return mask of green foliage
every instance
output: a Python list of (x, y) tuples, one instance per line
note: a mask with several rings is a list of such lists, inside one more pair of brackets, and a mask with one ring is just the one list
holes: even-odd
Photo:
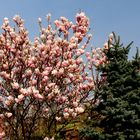
[(99, 138), (99, 136), (97, 135), (99, 135), (95, 130), (90, 128), (91, 127), (89, 127), (81, 129), (79, 135), (80, 133), (81, 138), (91, 140), (94, 138), (94, 140), (98, 140)]
[[(118, 140), (126, 140), (131, 139), (133, 140), (140, 139), (140, 84), (140, 59), (138, 51), (138, 49), (136, 55), (133, 59), (132, 61), (128, 60), (128, 54), (130, 50), (131, 42), (127, 47), (123, 47), (123, 46), (120, 42), (120, 38), (115, 36), (115, 33), (114, 35), (114, 42), (112, 43), (109, 42), (109, 49), (104, 51), (108, 59), (108, 63), (106, 65), (99, 67), (99, 71), (106, 76), (106, 80), (99, 90), (103, 92), (100, 93), (100, 98), (102, 101), (99, 105), (93, 108), (93, 111), (97, 111), (102, 117), (98, 120), (97, 119), (97, 123), (96, 127), (92, 125), (92, 122), (96, 120), (92, 119), (88, 126), (85, 130), (81, 130), (87, 138), (98, 139), (113, 140), (111, 139)], [(94, 128), (98, 127), (104, 130), (100, 132)]]

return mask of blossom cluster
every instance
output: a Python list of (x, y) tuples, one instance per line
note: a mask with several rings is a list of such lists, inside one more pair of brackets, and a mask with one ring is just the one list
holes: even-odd
[[(106, 58), (102, 50), (98, 48), (92, 51), (92, 53), (86, 53), (85, 50), (88, 45), (91, 38), (91, 34), (88, 34), (89, 28), (89, 20), (85, 14), (86, 13), (81, 12), (76, 15), (76, 22), (75, 24), (70, 21), (64, 17), (60, 17), (60, 19), (54, 21), (54, 25), (50, 24), (51, 15), (49, 13), (47, 16), (47, 27), (42, 27), (42, 20), (40, 17), (38, 20), (40, 28), (40, 36), (35, 38), (34, 42), (31, 42), (28, 36), (28, 32), (24, 26), (24, 20), (20, 16), (16, 15), (13, 19), (16, 25), (16, 28), (10, 26), (9, 19), (5, 18), (2, 26), (3, 32), (0, 36), (0, 110), (0, 118), (9, 123), (9, 124), (15, 133), (22, 126), (22, 130), (27, 129), (31, 126), (31, 123), (27, 122), (28, 118), (31, 120), (35, 117), (43, 117), (47, 119), (49, 124), (51, 119), (60, 122), (64, 120), (68, 120), (75, 117), (84, 112), (84, 106), (83, 102), (88, 96), (89, 92), (95, 88), (94, 78), (89, 76), (86, 70), (86, 66), (83, 58), (83, 54), (86, 54), (89, 63), (89, 67), (93, 66), (98, 66), (106, 62)], [(88, 40), (82, 46), (82, 41), (86, 39)], [(0, 134), (1, 137), (5, 135), (4, 132)], [(25, 128), (24, 124), (29, 126)], [(12, 123), (8, 122), (13, 119)], [(19, 122), (18, 120), (23, 120)]]
[[(42, 27), (42, 22), (41, 18), (38, 19), (40, 27), (40, 36), (35, 38), (34, 42), (29, 41), (28, 32), (24, 26), (24, 20), (20, 16), (16, 15), (13, 19), (16, 25), (16, 28), (10, 26), (9, 19), (5, 18), (2, 26), (3, 32), (0, 36), (0, 103), (1, 113), (0, 115), (1, 119), (8, 122), (9, 119), (14, 120), (12, 125), (14, 125), (12, 128), (14, 129), (16, 125), (14, 123), (21, 117), (24, 121), (33, 114), (39, 112), (38, 115), (43, 116), (47, 118), (54, 116), (57, 121), (61, 121), (63, 117), (66, 120), (70, 118), (70, 117), (74, 118), (79, 114), (84, 112), (84, 107), (82, 103), (82, 100), (87, 97), (89, 92), (94, 88), (94, 82), (88, 76), (85, 70), (85, 66), (84, 61), (82, 56), (85, 52), (85, 48), (88, 44), (91, 37), (87, 37), (87, 43), (83, 46), (79, 45), (86, 36), (89, 29), (89, 20), (83, 12), (76, 15), (76, 23), (74, 24), (64, 17), (60, 17), (60, 19), (54, 21), (54, 26), (49, 23), (51, 17), (50, 13), (47, 17), (48, 24), (46, 28)], [(70, 33), (73, 32), (73, 35)]]

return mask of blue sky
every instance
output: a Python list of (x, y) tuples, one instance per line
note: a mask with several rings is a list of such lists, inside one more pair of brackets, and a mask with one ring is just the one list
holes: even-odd
[(140, 0), (1, 0), (0, 7), (0, 25), (2, 25), (2, 22), (4, 17), (8, 17), (10, 20), (15, 14), (19, 14), (25, 21), (25, 23), (26, 27), (30, 34), (30, 38), (33, 40), (34, 37), (39, 34), (39, 30), (37, 22), (38, 17), (42, 17), (44, 21), (44, 25), (45, 23), (45, 18), (48, 13), (52, 13), (52, 20), (57, 19), (61, 16), (65, 16), (74, 22), (75, 18), (75, 15), (80, 9), (86, 12), (86, 13), (90, 19), (91, 29), (91, 33), (95, 34), (91, 42), (94, 46), (98, 47), (102, 47), (104, 43), (107, 39), (108, 34), (113, 31), (120, 35), (122, 40), (124, 44), (128, 44), (130, 41), (134, 41), (133, 47), (132, 47), (130, 56), (134, 54), (135, 50), (135, 46), (140, 48)]

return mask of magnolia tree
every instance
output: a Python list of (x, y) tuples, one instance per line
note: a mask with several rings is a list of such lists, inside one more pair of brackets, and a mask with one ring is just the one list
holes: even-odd
[[(45, 123), (47, 133), (51, 135), (53, 132), (53, 135), (57, 133), (57, 129), (56, 125), (58, 121), (64, 125), (72, 119), (77, 117), (79, 114), (84, 112), (84, 105), (83, 103), (88, 96), (89, 92), (95, 88), (94, 78), (89, 76), (86, 70), (86, 66), (82, 57), (92, 35), (88, 35), (89, 27), (89, 20), (83, 12), (76, 15), (76, 23), (74, 24), (64, 17), (60, 17), (59, 20), (54, 21), (54, 25), (50, 25), (50, 13), (47, 17), (48, 24), (46, 28), (43, 28), (41, 22), (41, 18), (39, 18), (40, 31), (40, 36), (35, 38), (34, 42), (29, 41), (28, 32), (24, 26), (24, 22), (17, 14), (13, 19), (16, 24), (15, 28), (10, 26), (8, 18), (5, 18), (2, 26), (3, 32), (0, 36), (0, 117), (4, 123), (3, 132), (0, 133), (0, 138), (4, 137), (12, 139), (20, 139), (29, 140), (34, 133), (38, 128), (40, 119), (43, 119)], [(84, 38), (87, 38), (86, 42)], [(99, 61), (94, 60), (93, 61), (99, 62)]]

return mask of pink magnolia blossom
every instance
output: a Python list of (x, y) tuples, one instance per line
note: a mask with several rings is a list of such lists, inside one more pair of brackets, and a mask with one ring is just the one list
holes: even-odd
[(7, 98), (8, 100), (13, 101), (14, 101), (14, 97), (11, 95), (10, 94)]
[(39, 16), (38, 21), (40, 24), (42, 21), (42, 20)]
[(2, 71), (1, 73), (0, 71), (0, 74), (3, 78), (8, 79), (10, 79), (10, 73), (9, 75), (6, 71)]
[(5, 103), (5, 105), (10, 106), (11, 106), (11, 102), (12, 103), (10, 100), (6, 100)]
[(49, 109), (47, 108), (45, 108), (44, 111), (46, 113), (48, 113)]
[(51, 18), (51, 14), (49, 14), (51, 13), (47, 14), (46, 19), (49, 21)]
[(0, 139), (3, 140), (1, 139), (5, 136), (5, 132), (3, 131), (1, 132), (0, 133)]
[(53, 93), (49, 93), (51, 94), (47, 94), (49, 95), (47, 96), (48, 100), (51, 100), (53, 98), (54, 94)]
[(22, 88), (18, 91), (20, 91), (21, 95), (27, 95), (28, 93), (27, 89), (23, 88)]
[(75, 110), (71, 108), (69, 109), (68, 110), (69, 114), (72, 114), (74, 111)]
[(60, 74), (58, 75), (63, 75), (64, 73), (64, 68), (60, 68), (58, 73)]
[(32, 85), (36, 85), (37, 84), (37, 80), (34, 79), (31, 81)]
[(62, 64), (63, 67), (67, 67), (69, 64), (67, 60), (65, 61), (63, 61)]
[(6, 69), (8, 69), (8, 64), (3, 64), (3, 68)]
[(18, 105), (21, 101), (21, 100), (17, 98), (15, 98), (15, 101)]
[(11, 84), (14, 89), (18, 89), (19, 88), (19, 84), (16, 82), (15, 82)]
[(109, 47), (108, 48), (108, 43), (105, 43), (104, 45), (104, 49), (108, 49)]
[(57, 117), (57, 115), (55, 119), (59, 122), (61, 121), (61, 117)]
[(19, 15), (15, 15), (13, 18), (13, 19), (15, 22), (20, 23), (21, 19)]
[(57, 75), (58, 71), (57, 73), (57, 70), (53, 70), (52, 73), (52, 75)]
[(41, 98), (41, 100), (45, 98), (40, 94), (38, 93), (33, 95), (35, 96), (34, 97), (40, 100)]
[(68, 119), (69, 117), (69, 113), (66, 112), (63, 114), (65, 119)]
[(73, 102), (73, 106), (76, 108), (78, 105), (78, 103), (77, 102)]
[(26, 76), (30, 76), (32, 73), (31, 69), (28, 69), (26, 72)]
[(24, 95), (23, 94), (19, 94), (21, 95), (18, 95), (18, 100), (21, 101), (24, 99)]
[(5, 116), (9, 118), (12, 117), (13, 114), (9, 112), (7, 112), (6, 111)]
[(45, 91), (48, 92), (49, 90), (49, 89), (46, 85), (45, 87)]
[(4, 114), (0, 114), (0, 118), (3, 119), (4, 119)]
[(79, 114), (84, 112), (84, 108), (82, 107), (78, 107), (74, 109), (76, 110), (75, 111)]
[(77, 114), (78, 113), (73, 112), (72, 115), (73, 118), (76, 118)]

